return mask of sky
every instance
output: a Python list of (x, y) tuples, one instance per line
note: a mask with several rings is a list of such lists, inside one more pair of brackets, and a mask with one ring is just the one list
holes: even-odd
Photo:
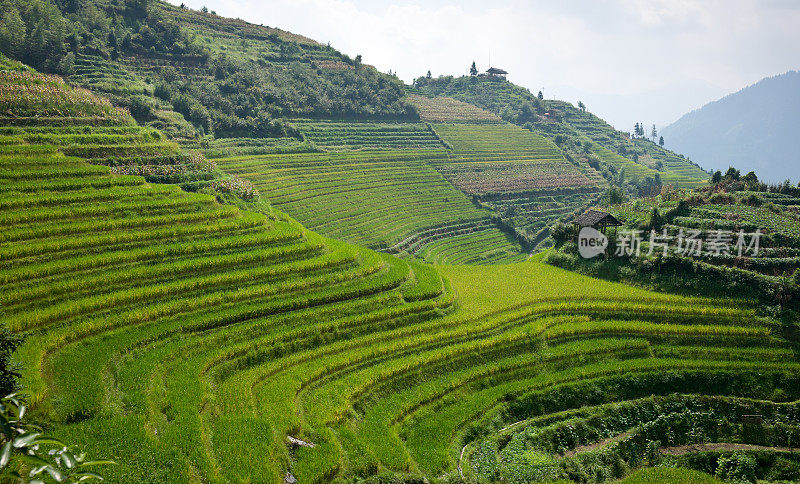
[(800, 69), (800, 0), (496, 0), (466, 1), (439, 0), (181, 0), (195, 10), (205, 6), (219, 14), (287, 30), (331, 45), (352, 57), (361, 53), (364, 61), (385, 72), (391, 70), (407, 83), (430, 70), (434, 76), (465, 74), (473, 60), (482, 71), (492, 65), (509, 71), (508, 79), (535, 92), (542, 90), (545, 97), (585, 103), (588, 109), (618, 128), (629, 132), (636, 121), (665, 127), (687, 112), (766, 77)]

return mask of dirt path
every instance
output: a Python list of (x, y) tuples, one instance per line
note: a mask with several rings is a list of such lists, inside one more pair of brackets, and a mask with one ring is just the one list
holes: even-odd
[(618, 441), (622, 440), (631, 434), (630, 432), (626, 432), (611, 437), (595, 443), (579, 446), (563, 454), (561, 457), (571, 457), (578, 454), (591, 451), (611, 444)]
[(780, 447), (771, 447), (747, 444), (727, 443), (706, 443), (704, 444), (697, 444), (669, 447), (664, 447), (660, 449), (662, 454), (677, 456), (689, 453), (708, 451), (715, 451), (720, 450), (725, 451), (748, 450), (765, 450), (777, 452), (800, 453), (800, 448)]
[[(663, 447), (659, 449), (661, 453), (667, 455), (678, 456), (690, 453), (710, 451), (761, 450), (790, 453), (800, 453), (800, 448), (794, 447), (772, 447), (749, 444), (729, 443), (705, 443), (701, 444), (696, 444), (668, 447)], [(563, 454), (561, 457), (571, 457), (578, 454), (595, 450), (609, 445), (615, 442), (622, 440), (631, 434), (626, 432), (595, 443), (579, 446)]]

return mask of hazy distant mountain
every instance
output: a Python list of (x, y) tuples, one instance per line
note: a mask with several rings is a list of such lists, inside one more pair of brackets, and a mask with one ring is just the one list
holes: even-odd
[(723, 170), (732, 165), (744, 173), (753, 170), (762, 179), (774, 182), (779, 182), (789, 178), (797, 182), (800, 178), (800, 84), (800, 72), (791, 71), (782, 75), (766, 78), (757, 83), (687, 114), (661, 132), (668, 148), (683, 154), (707, 169)]

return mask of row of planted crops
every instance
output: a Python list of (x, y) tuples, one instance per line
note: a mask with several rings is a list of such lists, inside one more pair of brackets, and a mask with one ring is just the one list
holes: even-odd
[[(642, 228), (652, 217), (653, 209), (666, 216), (658, 231), (666, 240), (675, 240), (680, 234), (700, 240), (698, 248), (677, 254), (685, 260), (697, 262), (703, 267), (718, 268), (732, 277), (739, 277), (753, 285), (772, 285), (781, 283), (782, 278), (791, 277), (800, 266), (800, 199), (787, 194), (763, 192), (742, 191), (730, 193), (701, 192), (680, 193), (671, 195), (667, 192), (661, 196), (646, 200), (628, 202), (614, 207), (614, 211), (630, 228)], [(649, 245), (649, 235), (643, 231), (644, 246)]]
[[(272, 481), (324, 482), (387, 473), (527, 482), (530, 476), (564, 477), (586, 482), (608, 480), (657, 458), (663, 448), (687, 442), (680, 435), (664, 436), (665, 422), (690, 429), (693, 445), (721, 438), (767, 447), (794, 445), (798, 415), (786, 401), (797, 399), (797, 351), (776, 322), (760, 316), (747, 301), (720, 301), (665, 295), (592, 279), (532, 261), (499, 266), (446, 266), (439, 270), (319, 236), (278, 211), (258, 213), (219, 203), (213, 193), (190, 193), (98, 165), (128, 166), (116, 146), (147, 146), (151, 131), (76, 155), (70, 149), (87, 149), (74, 134), (82, 125), (122, 129), (132, 124), (125, 114), (90, 96), (60, 117), (40, 117), (30, 108), (22, 131), (17, 117), (0, 116), (0, 227), (0, 298), (7, 327), (26, 338), (14, 357), (23, 365), (22, 382), (32, 404), (32, 414), (55, 435), (120, 463), (106, 472), (111, 482)], [(401, 242), (425, 227), (450, 222), (435, 215), (463, 211), (462, 224), (445, 225), (487, 239), (485, 246), (498, 247), (480, 223), (486, 216), (427, 163), (448, 153), (407, 151), (386, 153), (314, 154), (220, 160), (219, 164), (251, 180), (281, 208), (286, 206), (330, 229), (340, 217), (353, 222), (337, 229), (365, 238), (358, 221), (375, 220), (372, 233), (391, 234), (384, 242)], [(26, 85), (55, 99), (69, 98), (70, 87), (30, 72), (3, 76), (2, 81), (25, 93)], [(744, 412), (762, 414), (761, 433), (738, 427)], [(677, 393), (731, 395), (735, 400), (645, 397)], [(401, 213), (430, 213), (425, 222), (408, 230)], [(72, 142), (41, 144), (30, 133), (61, 134)], [(145, 151), (146, 166), (182, 155)], [(400, 196), (430, 192), (431, 207)], [(323, 193), (338, 194), (334, 202), (300, 204)], [(344, 217), (339, 212), (346, 204), (364, 209)], [(16, 113), (11, 96), (2, 99)], [(616, 436), (616, 447), (603, 443)]]
[[(500, 261), (519, 256), (519, 246), (504, 237), (501, 231), (490, 222), (491, 211), (478, 207), (431, 166), (435, 160), (448, 158), (444, 150), (406, 150), (398, 151), (388, 150), (324, 153), (312, 153), (225, 158), (218, 159), (219, 166), (227, 172), (248, 180), (268, 196), (273, 205), (293, 215), (306, 226), (324, 235), (373, 248), (391, 252), (417, 254), (427, 244), (435, 240), (446, 240), (445, 244), (459, 244), (449, 238), (454, 235), (470, 238), (477, 237), (470, 234), (479, 228), (504, 242), (485, 248), (476, 240), (463, 256), (477, 261)], [(504, 257), (496, 257), (498, 248)]]
[(606, 183), (594, 169), (584, 163), (568, 161), (554, 143), (542, 136), (509, 124), (486, 125), (454, 124), (433, 124), (435, 132), (454, 149), (447, 160), (433, 162), (436, 169), (455, 186), (471, 196), (481, 205), (489, 209), (507, 226), (512, 228), (525, 241), (527, 250), (534, 251), (547, 245), (551, 224), (580, 212), (598, 199)]

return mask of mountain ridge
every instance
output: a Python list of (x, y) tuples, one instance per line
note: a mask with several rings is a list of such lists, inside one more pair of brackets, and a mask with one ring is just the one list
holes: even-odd
[(744, 172), (754, 171), (763, 179), (773, 182), (780, 182), (788, 177), (794, 181), (800, 180), (800, 151), (793, 142), (791, 126), (795, 126), (800, 119), (800, 72), (792, 70), (782, 74), (768, 77), (690, 112), (661, 130), (667, 146), (688, 156), (706, 168), (724, 171), (730, 164)]

